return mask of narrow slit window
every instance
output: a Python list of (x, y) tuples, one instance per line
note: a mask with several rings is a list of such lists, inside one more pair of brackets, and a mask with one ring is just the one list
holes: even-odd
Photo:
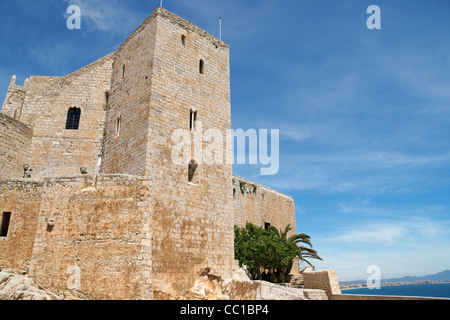
[(181, 37), (181, 41), (183, 46), (187, 45), (186, 44), (186, 36), (183, 34)]
[(121, 129), (121, 116), (119, 116), (116, 121), (116, 138), (119, 137)]
[(3, 212), (1, 221), (0, 232), (0, 237), (7, 237), (9, 228), (10, 220), (11, 216), (11, 212)]
[(125, 76), (126, 67), (124, 63), (122, 70), (122, 78), (126, 77)]
[(188, 167), (188, 182), (192, 183), (194, 180), (196, 172), (198, 168), (198, 164), (194, 161), (196, 160), (191, 160)]
[(110, 95), (109, 91), (106, 91), (105, 94), (105, 101), (106, 107), (109, 107), (109, 99)]
[(190, 113), (190, 129), (191, 131), (195, 131), (197, 126), (197, 118), (198, 114), (197, 111), (191, 110)]
[(204, 74), (204, 60), (202, 59), (200, 59), (199, 64), (199, 72), (200, 74)]
[(74, 107), (75, 108), (70, 108), (68, 112), (66, 124), (66, 130), (78, 130), (79, 128), (80, 119), (81, 115), (81, 109)]

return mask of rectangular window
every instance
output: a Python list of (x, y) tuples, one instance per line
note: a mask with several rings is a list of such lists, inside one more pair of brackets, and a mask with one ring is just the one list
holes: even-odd
[(267, 223), (266, 221), (265, 226), (265, 230), (267, 230), (271, 227), (271, 223)]
[(11, 216), (11, 212), (3, 212), (1, 221), (0, 230), (0, 237), (7, 237), (10, 221)]

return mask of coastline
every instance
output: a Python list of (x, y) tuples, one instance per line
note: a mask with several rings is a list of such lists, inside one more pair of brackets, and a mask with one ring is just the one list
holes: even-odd
[[(411, 285), (432, 284), (441, 284), (446, 283), (450, 284), (450, 281), (432, 281), (424, 280), (426, 281), (406, 282), (388, 282), (380, 283), (381, 288), (382, 287), (403, 286)], [(359, 289), (368, 288), (367, 284), (351, 284), (347, 285), (340, 285), (341, 292), (342, 291), (343, 291)]]

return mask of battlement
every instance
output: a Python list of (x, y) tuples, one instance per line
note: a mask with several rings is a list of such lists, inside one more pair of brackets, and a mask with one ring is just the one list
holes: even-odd
[(229, 48), (228, 44), (220, 40), (206, 31), (188, 21), (169, 11), (159, 6), (123, 43), (119, 48), (118, 51), (123, 47), (127, 45), (135, 36), (139, 35), (141, 31), (147, 27), (157, 16), (161, 17), (167, 20), (185, 30), (191, 32), (195, 33), (210, 41), (214, 46), (219, 47)]

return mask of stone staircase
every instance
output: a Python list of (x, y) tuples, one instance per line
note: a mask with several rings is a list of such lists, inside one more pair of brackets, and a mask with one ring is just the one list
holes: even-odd
[(304, 281), (303, 274), (298, 274), (300, 275), (291, 275), (291, 279), (289, 283), (292, 288), (296, 288), (303, 289), (304, 287)]
[(306, 300), (328, 300), (328, 298), (327, 294), (325, 290), (313, 289), (304, 289), (304, 279), (303, 274), (298, 274), (300, 275), (291, 275), (291, 279), (290, 279), (289, 283), (283, 284), (281, 284), (282, 286), (295, 289), (302, 289), (303, 295)]
[(304, 282), (303, 275), (301, 274), (299, 275), (290, 275), (290, 281), (287, 283), (279, 284), (281, 285), (290, 288), (303, 289), (304, 287)]

